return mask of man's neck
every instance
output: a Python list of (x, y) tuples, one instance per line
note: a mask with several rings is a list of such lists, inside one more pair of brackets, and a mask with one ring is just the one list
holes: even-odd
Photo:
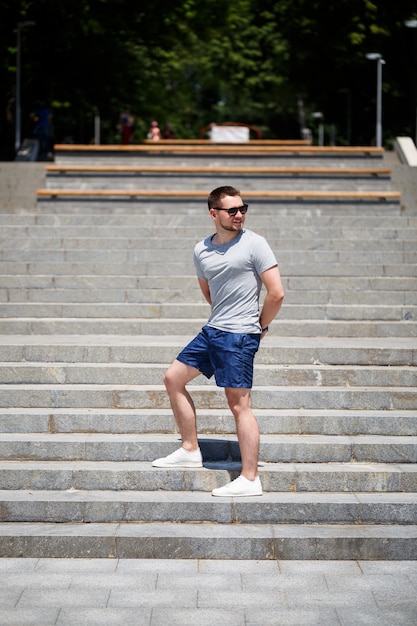
[(229, 243), (237, 237), (242, 231), (243, 230), (235, 231), (224, 231), (224, 230), (220, 232), (218, 230), (215, 235), (212, 238), (212, 243), (215, 245), (223, 245)]

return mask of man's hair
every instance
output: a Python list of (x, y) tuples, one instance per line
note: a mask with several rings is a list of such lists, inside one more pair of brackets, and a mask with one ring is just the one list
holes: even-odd
[(214, 208), (218, 205), (221, 199), (226, 196), (240, 196), (240, 191), (232, 186), (222, 186), (213, 190), (208, 197), (208, 209)]

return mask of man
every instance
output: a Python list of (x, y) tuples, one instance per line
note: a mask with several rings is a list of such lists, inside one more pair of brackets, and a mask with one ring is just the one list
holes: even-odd
[(35, 125), (33, 132), (34, 136), (39, 140), (39, 157), (43, 159), (52, 157), (53, 143), (53, 132), (52, 117), (53, 119), (52, 110), (43, 102), (31, 113), (31, 117)]
[[(227, 400), (235, 419), (242, 462), (241, 474), (237, 479), (212, 492), (212, 496), (262, 496), (262, 487), (258, 473), (259, 427), (251, 409), (250, 396), (253, 379), (253, 362), (261, 340), (267, 332), (269, 323), (275, 318), (282, 304), (284, 293), (276, 258), (265, 239), (244, 227), (248, 205), (243, 202), (239, 190), (229, 186), (214, 189), (208, 197), (209, 212), (216, 229), (215, 234), (197, 244), (194, 250), (194, 261), (201, 290), (211, 307), (211, 314), (206, 326), (177, 357), (165, 373), (164, 381), (182, 440), (182, 447), (166, 457), (153, 461), (153, 467), (202, 467), (202, 456), (198, 445), (195, 406), (185, 386), (202, 372), (208, 379), (214, 374), (217, 386), (224, 387)], [(259, 300), (262, 283), (267, 291), (261, 313), (259, 311)]]

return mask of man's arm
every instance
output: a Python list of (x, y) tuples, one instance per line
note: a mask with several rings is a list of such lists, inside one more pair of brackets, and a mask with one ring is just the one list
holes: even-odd
[(279, 312), (284, 298), (284, 291), (278, 266), (274, 266), (259, 275), (267, 291), (264, 301), (260, 317), (261, 328), (265, 328), (269, 325)]
[(200, 288), (205, 298), (210, 305), (212, 304), (212, 303), (209, 286), (208, 281), (198, 278), (198, 283), (199, 281)]

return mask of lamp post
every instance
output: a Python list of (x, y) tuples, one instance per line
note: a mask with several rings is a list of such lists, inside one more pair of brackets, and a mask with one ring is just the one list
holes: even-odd
[[(409, 19), (411, 20), (406, 20), (404, 23), (406, 27), (410, 28), (417, 29), (417, 19)], [(417, 146), (417, 104), (416, 102), (416, 107), (415, 126), (415, 142)]]
[(373, 60), (377, 61), (377, 86), (376, 109), (376, 146), (381, 148), (382, 144), (382, 65), (386, 63), (383, 59), (381, 54), (377, 53), (368, 53), (365, 57), (369, 60)]
[(21, 142), (21, 30), (26, 27), (35, 25), (35, 22), (29, 21), (17, 23), (17, 31), (16, 66), (16, 86), (15, 103), (16, 107), (15, 112), (15, 148), (16, 152), (19, 150)]

